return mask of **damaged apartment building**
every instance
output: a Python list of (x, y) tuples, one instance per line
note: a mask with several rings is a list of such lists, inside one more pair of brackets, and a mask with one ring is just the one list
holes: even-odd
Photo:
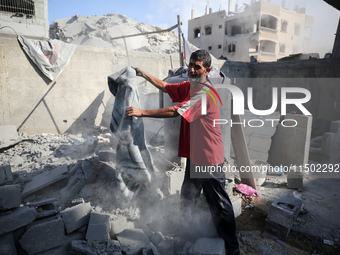
[(197, 47), (207, 50), (217, 58), (222, 56), (232, 61), (238, 61), (249, 62), (251, 58), (260, 62), (270, 62), (294, 54), (304, 52), (310, 52), (311, 41), (313, 32), (313, 26), (314, 20), (312, 16), (306, 14), (306, 9), (296, 5), (294, 10), (286, 9), (286, 1), (283, 0), (281, 7), (269, 1), (265, 0), (252, 0), (249, 5), (241, 6), (235, 5), (235, 11), (232, 11), (232, 0), (229, 0), (228, 12), (222, 9), (214, 13), (208, 5), (204, 15), (200, 17), (195, 17), (195, 11), (193, 8), (191, 18), (188, 22), (188, 40)]
[[(118, 255), (226, 255), (223, 239), (218, 238), (205, 198), (197, 202), (198, 209), (191, 220), (185, 220), (181, 213), (179, 201), (185, 166), (182, 158), (177, 157), (180, 118), (156, 119), (143, 119), (145, 143), (157, 173), (157, 178), (152, 179), (150, 193), (136, 193), (136, 198), (127, 202), (118, 181), (121, 177), (128, 188), (136, 184), (125, 182), (122, 172), (127, 167), (118, 163), (117, 156), (130, 140), (122, 139), (110, 130), (110, 120), (116, 99), (108, 85), (112, 78), (130, 66), (136, 66), (170, 83), (187, 79), (186, 67), (181, 67), (178, 36), (171, 31), (121, 39), (116, 39), (124, 33), (133, 34), (160, 31), (159, 27), (136, 22), (122, 14), (65, 17), (48, 25), (48, 0), (7, 0), (0, 3), (0, 254), (73, 255), (113, 254)], [(340, 252), (340, 210), (339, 175), (328, 178), (312, 173), (303, 173), (298, 166), (324, 166), (339, 170), (340, 160), (340, 45), (339, 26), (332, 53), (326, 58), (310, 58), (301, 52), (310, 46), (310, 37), (313, 32), (313, 18), (305, 14), (305, 9), (298, 7), (293, 10), (285, 9), (285, 0), (280, 7), (268, 1), (252, 1), (243, 10), (211, 12), (208, 6), (205, 16), (189, 19), (188, 38), (191, 49), (202, 48), (210, 51), (215, 74), (225, 74), (223, 84), (236, 86), (243, 94), (245, 114), (233, 115), (231, 93), (222, 87), (217, 89), (222, 98), (221, 115), (223, 138), (226, 166), (234, 167), (238, 171), (226, 174), (227, 182), (225, 188), (233, 205), (241, 254), (336, 254)], [(169, 97), (157, 91), (145, 81), (132, 75), (138, 91), (141, 109), (153, 109), (174, 105)], [(294, 104), (281, 104), (280, 96), (293, 88), (310, 92), (311, 98), (300, 107)], [(277, 166), (253, 178), (245, 178), (239, 170), (241, 166), (269, 166)], [(319, 0), (339, 10), (340, 6), (336, 0)], [(289, 99), (301, 100), (303, 93), (287, 93)], [(270, 115), (253, 114), (273, 110)], [(254, 189), (241, 190), (244, 184)], [(307, 109), (312, 115), (305, 115), (302, 109)], [(232, 120), (245, 125), (231, 125)], [(218, 59), (223, 54), (228, 60)]]

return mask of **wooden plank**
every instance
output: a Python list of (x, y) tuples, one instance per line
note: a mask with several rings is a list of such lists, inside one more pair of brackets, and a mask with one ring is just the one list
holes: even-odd
[[(242, 120), (240, 115), (232, 115), (231, 136), (232, 143), (236, 159), (237, 164), (239, 169), (242, 167), (247, 167), (244, 169), (252, 169), (250, 168), (251, 166), (250, 159), (243, 127), (243, 124), (241, 124)], [(249, 172), (242, 171), (244, 172), (239, 171), (240, 174), (241, 182), (255, 189), (256, 189), (256, 185), (253, 177), (253, 173), (249, 170)], [(233, 124), (236, 123), (238, 124)]]

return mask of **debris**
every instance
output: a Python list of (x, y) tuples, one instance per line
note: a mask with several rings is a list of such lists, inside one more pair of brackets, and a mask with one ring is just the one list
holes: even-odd
[(332, 246), (334, 246), (334, 242), (333, 241), (324, 239), (323, 241), (325, 245), (326, 244)]

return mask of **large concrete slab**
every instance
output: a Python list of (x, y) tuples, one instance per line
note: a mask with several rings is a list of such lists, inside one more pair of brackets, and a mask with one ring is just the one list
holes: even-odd
[(46, 171), (33, 177), (33, 178), (30, 182), (26, 183), (25, 187), (22, 194), (24, 196), (26, 196), (44, 188), (56, 182), (66, 178), (67, 177), (68, 169), (66, 164), (63, 165), (58, 167), (50, 171)]
[(96, 212), (95, 211), (91, 213), (91, 214), (89, 223), (86, 236), (86, 240), (91, 241), (96, 241), (101, 242), (109, 240), (110, 232), (110, 215), (108, 214)]

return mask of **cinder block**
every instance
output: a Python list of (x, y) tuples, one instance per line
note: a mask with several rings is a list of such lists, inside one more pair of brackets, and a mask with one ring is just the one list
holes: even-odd
[(0, 185), (8, 183), (13, 181), (13, 177), (11, 169), (11, 166), (9, 165), (1, 165), (0, 168)]
[(64, 224), (62, 219), (57, 219), (45, 222), (31, 226), (25, 233), (20, 240), (19, 243), (24, 250), (28, 252), (28, 254), (35, 254), (44, 251), (63, 245), (65, 241), (65, 237)]
[(7, 185), (5, 186), (1, 186), (0, 189), (0, 210), (5, 210), (15, 208), (20, 206), (21, 202), (21, 193), (20, 186), (16, 185)]
[(287, 197), (282, 197), (273, 202), (269, 210), (265, 225), (264, 236), (274, 236), (284, 241), (288, 235), (293, 223), (296, 219), (300, 210), (302, 209), (303, 204), (302, 200), (296, 198), (291, 196), (285, 196)]
[(91, 241), (96, 241), (101, 242), (105, 241), (109, 239), (110, 229), (110, 216), (111, 215), (102, 213), (96, 212), (92, 212), (91, 214), (89, 223), (86, 236), (86, 240)]
[(0, 236), (0, 254), (9, 255), (16, 255), (18, 254), (16, 248), (14, 239), (13, 232), (10, 232), (10, 233), (3, 235)]
[(63, 165), (58, 167), (50, 171), (46, 171), (33, 177), (33, 178), (30, 182), (26, 183), (25, 187), (22, 194), (24, 196), (28, 195), (48, 186), (67, 177), (68, 169), (66, 164)]
[(37, 217), (38, 219), (41, 218), (54, 215), (58, 213), (59, 212), (59, 208), (56, 205), (56, 199), (54, 198), (50, 198), (52, 199), (48, 199), (33, 203), (28, 203), (27, 206), (31, 207), (36, 209), (37, 213)]
[(123, 232), (117, 235), (117, 238), (120, 243), (122, 247), (122, 250), (126, 252), (124, 253), (127, 255), (139, 255), (142, 251), (143, 248), (147, 246), (150, 242), (148, 238), (141, 229), (125, 229)]
[(167, 170), (166, 175), (168, 178), (168, 186), (169, 192), (171, 195), (176, 194), (180, 194), (182, 184), (184, 179), (185, 171), (183, 170), (177, 170), (173, 171), (168, 171)]
[(62, 217), (64, 221), (67, 233), (70, 233), (83, 226), (88, 224), (89, 222), (90, 214), (92, 210), (90, 203), (85, 203), (83, 204), (79, 204), (70, 208), (68, 208), (61, 212)]
[(230, 199), (232, 203), (234, 214), (235, 218), (241, 215), (242, 213), (242, 209), (241, 204), (242, 206), (242, 201), (241, 197), (230, 197)]
[(117, 215), (114, 219), (110, 221), (111, 227), (110, 235), (113, 239), (115, 235), (121, 233), (123, 230), (128, 229), (133, 229), (134, 227), (134, 222), (132, 221), (128, 221), (126, 216), (122, 215)]
[(340, 120), (336, 121), (332, 121), (331, 123), (330, 132), (333, 133), (337, 133), (340, 127)]
[(211, 254), (218, 255), (225, 255), (226, 253), (225, 244), (223, 239), (219, 238), (199, 238), (191, 248), (189, 251), (189, 255), (213, 255)]
[(19, 228), (27, 225), (34, 221), (36, 218), (37, 213), (35, 209), (25, 206), (16, 209), (10, 214), (5, 215), (1, 217), (0, 218), (0, 235), (13, 231)]

